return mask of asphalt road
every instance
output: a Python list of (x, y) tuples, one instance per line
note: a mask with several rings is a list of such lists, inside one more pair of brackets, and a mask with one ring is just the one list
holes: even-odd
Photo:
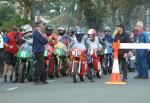
[(105, 82), (109, 80), (109, 76), (103, 76), (102, 79), (96, 79), (96, 80), (95, 84), (86, 79), (86, 81), (84, 82), (73, 83), (71, 77), (56, 78), (53, 80), (49, 80), (49, 84), (41, 85), (33, 85), (33, 83), (28, 83), (28, 82), (20, 84), (21, 83), (4, 83), (2, 82), (2, 78), (0, 78), (0, 103), (150, 103), (150, 79), (146, 80), (140, 80), (142, 79), (137, 80), (132, 78), (137, 74), (133, 73), (129, 73), (127, 85), (106, 85)]

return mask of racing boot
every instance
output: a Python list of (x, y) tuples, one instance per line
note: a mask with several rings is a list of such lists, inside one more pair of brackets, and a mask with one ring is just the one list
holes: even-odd
[(4, 75), (4, 81), (6, 84), (7, 80), (7, 75)]
[(10, 75), (10, 82), (14, 81), (13, 80), (13, 75)]
[(17, 83), (19, 81), (18, 77), (19, 79), (19, 74), (17, 73), (16, 72), (15, 77), (14, 83)]
[(88, 74), (88, 79), (92, 82), (96, 82), (92, 79), (94, 78), (93, 71), (93, 67), (92, 63), (89, 63), (88, 65), (90, 69), (89, 73)]

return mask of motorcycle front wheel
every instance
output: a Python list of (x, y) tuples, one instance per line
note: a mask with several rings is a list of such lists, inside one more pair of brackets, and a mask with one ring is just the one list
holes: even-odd
[(20, 63), (18, 68), (19, 72), (19, 79), (20, 83), (24, 83), (25, 79), (25, 64), (24, 63)]
[(78, 73), (79, 65), (80, 64), (76, 63), (74, 65), (73, 77), (73, 81), (75, 84), (78, 80)]

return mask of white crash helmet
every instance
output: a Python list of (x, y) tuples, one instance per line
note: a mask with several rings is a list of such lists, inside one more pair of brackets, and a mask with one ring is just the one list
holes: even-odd
[(61, 30), (65, 31), (67, 29), (65, 27), (61, 26), (58, 28), (58, 31)]
[(24, 34), (28, 32), (31, 32), (32, 31), (32, 27), (28, 24), (27, 24), (25, 25), (24, 25), (21, 27), (23, 35)]
[(107, 27), (104, 28), (104, 32), (111, 32), (111, 28), (107, 26)]

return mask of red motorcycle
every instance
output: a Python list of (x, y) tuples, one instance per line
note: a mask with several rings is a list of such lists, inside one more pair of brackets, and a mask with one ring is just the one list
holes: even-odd
[(100, 55), (97, 55), (97, 50), (95, 49), (91, 49), (91, 50), (90, 54), (92, 58), (92, 62), (94, 71), (94, 75), (98, 76), (97, 77), (97, 78), (101, 78), (102, 76), (103, 71), (102, 73), (101, 62), (100, 63), (101, 59)]
[(78, 80), (79, 77), (80, 79), (80, 81), (84, 81), (86, 70), (87, 72), (87, 62), (85, 52), (85, 50), (78, 49), (74, 48), (76, 49), (71, 49), (70, 52), (70, 59), (72, 63), (71, 73), (73, 77), (73, 81), (75, 84)]
[(54, 57), (54, 53), (53, 55), (54, 51), (54, 48), (50, 47), (52, 46), (48, 46), (45, 51), (44, 54), (44, 61), (47, 72), (48, 77), (52, 79), (53, 77), (54, 79), (54, 70), (55, 66)]

